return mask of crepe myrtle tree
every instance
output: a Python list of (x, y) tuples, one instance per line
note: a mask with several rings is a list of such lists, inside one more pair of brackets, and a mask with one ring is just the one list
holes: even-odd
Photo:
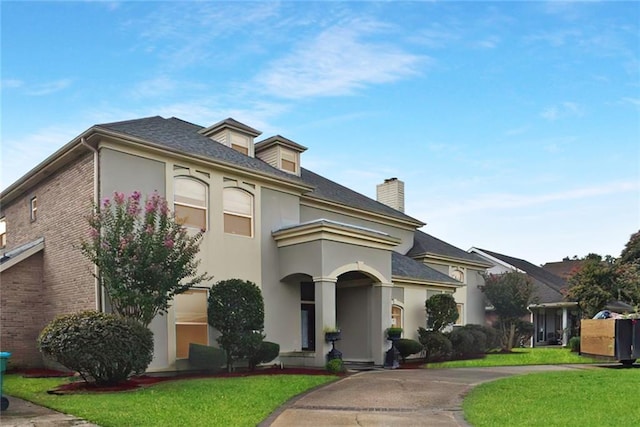
[(92, 212), (87, 218), (90, 228), (89, 237), (81, 242), (80, 249), (84, 256), (99, 267), (95, 276), (106, 293), (114, 313), (123, 317), (132, 318), (147, 328), (156, 315), (166, 313), (174, 296), (209, 279), (206, 273), (198, 274), (199, 261), (197, 255), (204, 232), (191, 233), (178, 223), (169, 209), (167, 201), (156, 192), (152, 193), (143, 204), (140, 192), (136, 191), (127, 196), (119, 192), (115, 192), (112, 199), (106, 198), (98, 205), (94, 204)]

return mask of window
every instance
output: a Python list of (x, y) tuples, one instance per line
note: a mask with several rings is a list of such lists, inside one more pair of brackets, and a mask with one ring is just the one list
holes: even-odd
[(402, 328), (403, 327), (402, 316), (402, 307), (401, 307), (397, 305), (392, 305), (391, 315), (392, 317), (392, 326), (394, 327), (398, 327)]
[(6, 219), (1, 217), (0, 222), (0, 248), (4, 248), (6, 245)]
[(192, 289), (175, 296), (174, 300), (175, 314), (176, 338), (176, 358), (187, 358), (189, 350), (189, 343), (208, 345), (207, 299), (207, 290), (203, 289)]
[(224, 219), (224, 232), (230, 234), (234, 234), (251, 237), (253, 228), (253, 196), (249, 193), (238, 188), (225, 188), (223, 193)]
[(37, 220), (37, 197), (33, 196), (30, 200), (30, 219), (32, 222)]
[(202, 183), (193, 179), (184, 177), (176, 177), (174, 180), (174, 209), (176, 220), (181, 224), (187, 227), (196, 228), (200, 230), (207, 230), (207, 187)]
[(458, 314), (458, 317), (455, 323), (455, 325), (460, 326), (464, 325), (464, 305), (459, 303), (455, 305), (456, 306)]
[(249, 155), (249, 140), (247, 137), (233, 134), (231, 137), (231, 148), (245, 155)]
[(281, 151), (281, 168), (286, 171), (293, 173), (297, 173), (296, 157), (295, 153), (288, 151)]
[(451, 277), (460, 282), (464, 283), (464, 272), (461, 270), (457, 268), (456, 268), (451, 271), (450, 276)]

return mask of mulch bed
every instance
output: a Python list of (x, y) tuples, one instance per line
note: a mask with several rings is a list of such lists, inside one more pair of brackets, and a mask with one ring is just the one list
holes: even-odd
[[(240, 370), (232, 373), (225, 372), (221, 372), (213, 374), (201, 373), (178, 373), (170, 375), (149, 375), (135, 376), (114, 386), (100, 386), (80, 380), (74, 381), (61, 385), (47, 392), (51, 394), (61, 395), (79, 393), (114, 392), (128, 391), (150, 386), (163, 382), (187, 379), (204, 378), (225, 378), (242, 377), (262, 375), (329, 375), (326, 370), (307, 368), (281, 368), (277, 366), (265, 368), (259, 368), (254, 371), (244, 371)], [(68, 373), (63, 376), (69, 376)]]

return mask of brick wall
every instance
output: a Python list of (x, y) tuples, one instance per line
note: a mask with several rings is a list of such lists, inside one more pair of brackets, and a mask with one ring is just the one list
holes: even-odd
[(42, 291), (42, 280), (43, 252), (41, 251), (1, 273), (2, 289), (0, 296), (0, 305), (2, 309), (0, 315), (0, 335), (1, 339), (0, 346), (2, 350), (11, 351), (12, 355), (9, 361), (9, 366), (39, 366), (42, 362), (40, 355), (36, 348), (35, 343), (43, 324), (44, 317), (42, 312), (36, 308), (36, 304), (43, 300)]
[[(96, 308), (95, 288), (92, 265), (85, 259), (77, 248), (81, 238), (87, 236), (88, 226), (85, 217), (90, 211), (93, 198), (93, 154), (89, 154), (73, 162), (33, 188), (27, 189), (21, 197), (2, 207), (3, 214), (7, 221), (7, 250), (11, 249), (41, 237), (45, 237), (45, 247), (42, 254), (42, 284), (40, 298), (34, 299), (29, 307), (17, 315), (15, 325), (34, 323), (33, 327), (39, 330), (57, 315), (67, 313)], [(19, 283), (5, 289), (5, 275), (3, 272), (2, 283), (3, 303), (1, 309), (5, 310), (4, 299), (6, 291), (8, 300), (15, 297), (11, 295), (12, 289), (20, 288)], [(37, 219), (32, 222), (30, 218), (30, 199), (37, 196)], [(26, 343), (33, 343), (26, 328), (23, 336)], [(2, 337), (3, 342), (5, 333), (10, 333), (2, 324)], [(14, 266), (4, 273), (8, 273), (18, 266)], [(36, 318), (35, 313), (41, 313), (41, 318)], [(10, 351), (2, 342), (3, 350)]]

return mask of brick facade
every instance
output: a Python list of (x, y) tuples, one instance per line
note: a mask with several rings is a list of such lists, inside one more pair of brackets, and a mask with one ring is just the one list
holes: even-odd
[[(3, 351), (14, 351), (9, 342), (21, 349), (12, 357), (14, 364), (26, 364), (35, 358), (25, 352), (25, 361), (19, 360), (18, 354), (23, 354), (27, 347), (35, 349), (33, 330), (39, 330), (57, 315), (67, 313), (96, 308), (95, 283), (92, 273), (92, 265), (85, 259), (77, 248), (81, 239), (87, 235), (88, 227), (85, 217), (90, 211), (94, 188), (93, 155), (87, 154), (57, 172), (42, 182), (24, 192), (22, 196), (2, 207), (2, 212), (7, 222), (7, 251), (42, 237), (45, 239), (45, 249), (37, 256), (41, 258), (41, 287), (36, 298), (32, 284), (35, 280), (32, 276), (26, 277), (23, 265), (13, 266), (2, 274), (2, 325), (0, 337)], [(30, 219), (30, 200), (37, 196), (37, 216), (35, 222)], [(9, 307), (12, 301), (19, 303), (27, 301), (24, 310), (14, 310)], [(35, 255), (19, 264), (31, 265), (38, 259)], [(5, 311), (11, 311), (14, 318), (5, 324)], [(19, 283), (23, 278), (26, 283)]]

